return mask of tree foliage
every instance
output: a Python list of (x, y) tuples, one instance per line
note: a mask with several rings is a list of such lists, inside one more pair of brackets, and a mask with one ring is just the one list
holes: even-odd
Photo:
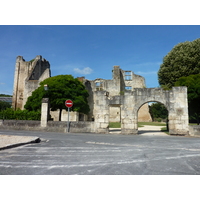
[[(76, 78), (70, 75), (59, 75), (57, 76), (51, 77), (46, 79), (40, 83), (40, 87), (37, 88), (28, 99), (24, 107), (28, 110), (40, 110), (41, 108), (41, 104), (42, 98), (48, 97), (50, 101), (50, 104), (51, 110), (63, 109), (67, 109), (65, 105), (65, 101), (70, 98), (73, 102), (72, 112), (73, 111), (75, 111), (87, 114), (89, 111), (89, 107), (88, 103), (87, 98), (89, 95), (83, 84)], [(44, 91), (44, 85), (47, 84), (48, 86), (48, 91)]]
[(198, 75), (191, 75), (187, 77), (181, 77), (175, 84), (175, 86), (187, 86), (188, 94), (188, 100), (189, 116), (190, 120), (196, 120), (199, 125), (200, 121), (200, 86), (200, 74), (196, 74)]
[(2, 94), (0, 94), (0, 97), (12, 97), (12, 95)]
[(3, 110), (7, 109), (5, 108), (10, 108), (11, 106), (11, 104), (7, 102), (1, 101), (0, 102), (0, 111)]
[(165, 56), (158, 72), (158, 76), (159, 84), (164, 88), (170, 88), (174, 86), (176, 81), (181, 77), (186, 77), (190, 75), (199, 74), (200, 72), (200, 39), (197, 39), (191, 42), (187, 41), (182, 43), (180, 43), (177, 45)]
[(157, 103), (152, 103), (149, 107), (149, 111), (154, 122), (156, 119), (167, 119), (168, 117), (168, 111), (164, 105), (160, 103), (155, 102)]

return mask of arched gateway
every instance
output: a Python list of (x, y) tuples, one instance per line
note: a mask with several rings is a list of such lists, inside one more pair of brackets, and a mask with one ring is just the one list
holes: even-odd
[(102, 91), (96, 91), (94, 96), (96, 100), (94, 106), (95, 106), (94, 115), (96, 127), (96, 132), (102, 132), (107, 133), (109, 124), (109, 106), (117, 105), (121, 107), (121, 134), (138, 134), (138, 128), (137, 124), (138, 120), (138, 111), (140, 107), (144, 104), (148, 102), (154, 102), (156, 101), (164, 104), (168, 111), (169, 127), (169, 134), (181, 134), (187, 135), (189, 134), (188, 117), (187, 87), (173, 87), (172, 90), (164, 90), (160, 88), (135, 88), (134, 91), (125, 91), (124, 95), (116, 96), (109, 98), (108, 92)]

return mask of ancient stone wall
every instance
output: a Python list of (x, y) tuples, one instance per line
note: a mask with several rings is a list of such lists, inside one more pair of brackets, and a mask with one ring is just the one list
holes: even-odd
[[(121, 69), (120, 70), (120, 66), (114, 66), (112, 72), (112, 80), (109, 80), (98, 78), (92, 81), (86, 80), (85, 81), (83, 77), (78, 78), (82, 81), (89, 93), (89, 97), (88, 100), (90, 107), (90, 112), (88, 118), (88, 120), (92, 120), (93, 117), (94, 119), (94, 113), (97, 108), (94, 99), (94, 92), (99, 91), (104, 91), (108, 94), (110, 98), (114, 96), (121, 95), (123, 96), (126, 91), (133, 91), (135, 87), (136, 88), (145, 88), (145, 81), (144, 77), (135, 74), (131, 71), (125, 71)], [(119, 106), (112, 105), (110, 109), (110, 122), (117, 122), (120, 120), (121, 116), (121, 110)], [(150, 116), (148, 104), (145, 104), (147, 105), (142, 106), (139, 112), (139, 121), (152, 121), (151, 114)]]
[(136, 103), (134, 113), (137, 113), (139, 108), (145, 103), (155, 101), (164, 104), (168, 111), (169, 129), (170, 134), (183, 134), (187, 135), (189, 132), (188, 121), (189, 121), (188, 116), (188, 112), (187, 91), (187, 87), (173, 87), (172, 90), (164, 90), (160, 88), (137, 89), (136, 89), (134, 94)]
[(152, 122), (152, 118), (150, 114), (149, 113), (149, 107), (147, 102), (146, 104), (145, 104), (139, 109), (138, 114), (138, 122)]
[[(87, 115), (74, 111), (75, 112), (71, 111), (70, 110), (69, 117), (69, 121), (87, 121)], [(59, 114), (60, 110), (59, 109), (55, 111), (50, 111), (51, 119), (53, 119), (53, 121), (59, 121)], [(61, 117), (61, 121), (68, 121), (68, 111), (64, 109), (62, 111)]]
[(12, 106), (15, 110), (16, 109), (18, 108), (23, 109), (28, 97), (31, 95), (34, 90), (38, 88), (40, 82), (51, 76), (50, 71), (50, 66), (49, 62), (42, 58), (42, 56), (36, 56), (34, 60), (28, 61), (28, 62), (24, 60), (22, 56), (18, 56), (16, 60), (15, 69), (14, 82), (13, 93)]
[(138, 118), (138, 111), (140, 107), (149, 102), (159, 102), (165, 105), (168, 111), (169, 127), (169, 134), (187, 135), (189, 134), (188, 115), (187, 89), (187, 87), (173, 87), (172, 90), (164, 90), (160, 88), (135, 88), (134, 91), (126, 91), (124, 95), (121, 95), (110, 97), (106, 95), (105, 96), (106, 92), (100, 91), (95, 92), (96, 106), (96, 111), (94, 114), (96, 126), (98, 132), (108, 132), (109, 119), (110, 113), (109, 106), (116, 105), (120, 106), (121, 110), (121, 130), (122, 134), (137, 134), (138, 130), (138, 124), (137, 126)]
[(109, 121), (112, 122), (121, 122), (121, 109), (120, 105), (110, 105), (109, 108), (110, 109), (109, 113), (110, 113), (109, 117)]

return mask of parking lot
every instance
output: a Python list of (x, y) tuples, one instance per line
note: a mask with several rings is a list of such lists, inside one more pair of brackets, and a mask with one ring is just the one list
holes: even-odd
[(13, 148), (1, 150), (0, 153), (0, 175), (12, 175), (19, 174), (23, 175), (28, 174), (45, 174), (49, 175), (53, 174), (72, 175), (130, 175), (154, 174), (164, 175), (168, 174), (173, 175), (184, 175), (189, 174), (191, 175), (200, 174), (200, 138), (162, 135), (150, 134), (130, 135), (108, 134), (82, 133), (77, 134), (73, 133), (55, 133), (23, 131), (8, 131), (0, 130), (0, 134), (30, 136), (39, 137), (43, 140), (39, 143), (28, 144)]

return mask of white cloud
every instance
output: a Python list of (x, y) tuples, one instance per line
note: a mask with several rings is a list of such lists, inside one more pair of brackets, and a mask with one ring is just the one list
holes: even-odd
[(74, 72), (80, 74), (85, 75), (90, 74), (94, 71), (90, 68), (88, 67), (83, 68), (85, 69), (74, 68)]
[(6, 83), (1, 83), (0, 81), (0, 85), (4, 85)]

